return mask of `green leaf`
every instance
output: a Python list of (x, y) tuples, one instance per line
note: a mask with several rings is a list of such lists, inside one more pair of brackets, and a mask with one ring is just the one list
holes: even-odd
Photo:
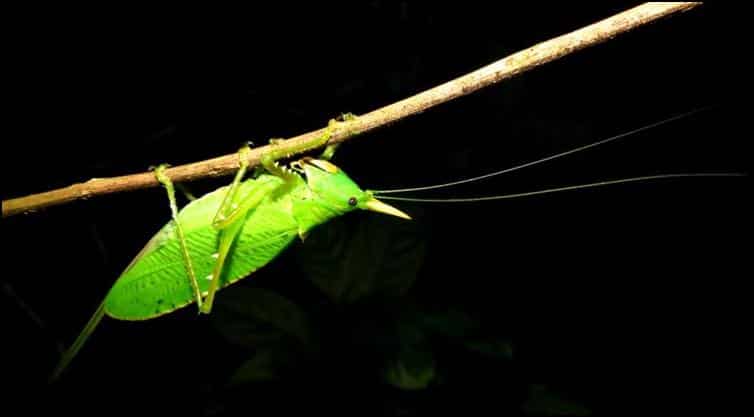
[(493, 339), (489, 340), (473, 340), (465, 343), (466, 347), (473, 351), (489, 356), (497, 358), (510, 360), (513, 359), (513, 345), (509, 340), (497, 339)]
[(479, 324), (472, 316), (465, 312), (452, 309), (447, 311), (423, 312), (418, 314), (419, 325), (428, 333), (454, 339), (465, 339), (473, 332), (479, 329)]
[(286, 298), (265, 288), (237, 286), (223, 292), (217, 300), (216, 307), (212, 315), (213, 322), (216, 328), (232, 343), (246, 347), (255, 347), (276, 342), (286, 338), (293, 339), (305, 345), (310, 345), (312, 340), (311, 331), (306, 314), (300, 307)]
[(260, 351), (252, 358), (244, 362), (234, 373), (230, 379), (230, 383), (234, 384), (265, 381), (278, 378), (277, 372), (272, 362), (272, 351)]
[(384, 379), (391, 385), (404, 390), (416, 390), (426, 388), (434, 379), (436, 375), (434, 357), (431, 351), (417, 347), (419, 346), (412, 346), (402, 350), (397, 358), (389, 361), (383, 372)]
[(549, 416), (580, 416), (591, 415), (591, 410), (584, 406), (573, 401), (563, 398), (559, 395), (551, 390), (546, 385), (540, 384), (534, 384), (530, 386), (529, 396), (522, 408), (526, 415)]
[(426, 245), (416, 223), (373, 213), (355, 213), (332, 221), (315, 229), (301, 246), (297, 254), (302, 268), (316, 286), (337, 303), (348, 304), (367, 297), (382, 296), (391, 297), (403, 295), (413, 284), (424, 257)]
[(291, 365), (292, 359), (291, 354), (284, 350), (272, 348), (259, 349), (252, 358), (247, 360), (240, 365), (229, 379), (229, 384), (240, 384), (254, 382), (260, 382), (280, 379), (283, 372)]

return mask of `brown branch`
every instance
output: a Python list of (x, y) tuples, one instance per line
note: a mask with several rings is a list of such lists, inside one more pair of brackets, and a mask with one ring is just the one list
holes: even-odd
[[(596, 45), (633, 29), (664, 17), (690, 9), (702, 3), (645, 3), (601, 21), (518, 52), (475, 71), (413, 96), (363, 115), (336, 131), (331, 138), (330, 143), (342, 142), (352, 137), (388, 124), (461, 96), (468, 94), (590, 46)], [(79, 199), (86, 199), (94, 196), (158, 186), (159, 184), (151, 172), (97, 179), (46, 192), (2, 201), (2, 216), (7, 217), (15, 214), (29, 212)], [(165, 171), (170, 178), (179, 182), (226, 175), (233, 173), (238, 169), (238, 155), (231, 154), (211, 159), (175, 167)], [(284, 148), (291, 149), (316, 138), (323, 130), (319, 130), (300, 135), (275, 145)], [(267, 150), (268, 146), (253, 149), (249, 156), (250, 165), (254, 166), (259, 163), (260, 155)]]

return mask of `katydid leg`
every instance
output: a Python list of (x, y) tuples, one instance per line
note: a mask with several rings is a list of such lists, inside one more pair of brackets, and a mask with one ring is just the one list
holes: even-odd
[[(291, 150), (285, 150), (275, 147), (282, 139), (271, 139), (271, 149), (260, 157), (260, 161), (265, 170), (271, 174), (283, 179), (283, 183), (269, 183), (256, 189), (239, 201), (238, 189), (248, 167), (248, 154), (250, 150), (248, 146), (243, 147), (239, 152), (239, 169), (233, 182), (229, 188), (213, 222), (213, 226), (220, 231), (218, 250), (218, 255), (212, 275), (210, 285), (200, 311), (208, 315), (212, 308), (215, 294), (218, 289), (226, 258), (234, 240), (242, 228), (247, 214), (261, 203), (266, 197), (276, 198), (291, 190), (295, 185), (298, 175), (289, 169), (281, 166), (276, 162), (280, 159), (289, 157)], [(314, 142), (294, 151), (301, 152), (327, 144), (334, 130), (339, 122), (331, 119), (323, 132)], [(348, 114), (343, 116), (344, 121), (352, 120), (355, 116)], [(335, 149), (328, 147), (330, 156)]]
[[(220, 231), (218, 249), (218, 254), (213, 271), (209, 288), (200, 311), (208, 315), (212, 308), (215, 294), (218, 290), (225, 261), (232, 244), (245, 222), (246, 215), (260, 204), (268, 195), (276, 193), (277, 189), (284, 187), (287, 182), (292, 181), (296, 176), (282, 178), (286, 181), (283, 184), (272, 182), (261, 185), (239, 200), (238, 187), (248, 165), (245, 153), (247, 148), (242, 148), (240, 155), (240, 167), (233, 184), (229, 188), (228, 192), (213, 222), (213, 226)], [(263, 155), (262, 162), (265, 167), (274, 165), (273, 169), (289, 173), (285, 169), (278, 166)]]
[[(319, 155), (318, 159), (329, 161), (333, 158), (336, 151), (340, 144), (341, 143), (333, 143), (327, 145), (324, 151)], [(338, 122), (347, 122), (352, 121), (356, 119), (355, 115), (351, 113), (345, 113), (340, 116), (334, 121), (331, 120), (329, 127), (333, 126)]]
[(239, 168), (233, 181), (229, 187), (219, 209), (213, 221), (213, 226), (217, 229), (221, 229), (221, 223), (226, 225), (229, 223), (228, 218), (231, 212), (236, 211), (236, 207), (233, 206), (237, 200), (237, 194), (239, 186), (246, 173), (249, 164), (248, 161), (248, 156), (250, 149), (248, 145), (244, 145), (238, 152), (239, 160)]
[(198, 308), (201, 310), (202, 304), (202, 298), (196, 278), (193, 266), (186, 242), (184, 233), (178, 218), (178, 213), (173, 183), (165, 173), (166, 164), (162, 164), (155, 169), (155, 175), (157, 179), (165, 188), (167, 192), (170, 205), (171, 213), (172, 217), (180, 244), (185, 266)]
[(254, 190), (241, 200), (243, 201), (238, 201), (238, 195), (230, 203), (231, 211), (220, 221), (212, 225), (220, 231), (218, 250), (218, 256), (213, 271), (209, 288), (201, 309), (202, 313), (209, 314), (212, 308), (215, 293), (219, 287), (220, 279), (226, 258), (234, 240), (243, 226), (245, 222), (246, 215), (255, 208), (272, 192), (284, 185), (277, 183), (269, 183)]
[(215, 294), (219, 286), (220, 279), (223, 269), (224, 263), (233, 241), (243, 225), (243, 221), (235, 221), (220, 231), (218, 252), (218, 256), (214, 267), (210, 284), (206, 297), (200, 309), (200, 313), (209, 314), (212, 308)]
[(332, 159), (340, 143), (335, 143), (333, 144), (329, 144), (325, 149), (319, 156), (318, 159), (324, 160), (328, 161)]

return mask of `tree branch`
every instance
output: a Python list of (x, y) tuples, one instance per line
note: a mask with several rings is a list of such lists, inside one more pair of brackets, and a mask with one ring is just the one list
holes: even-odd
[[(585, 48), (604, 42), (618, 35), (666, 16), (685, 11), (697, 6), (702, 3), (646, 3), (593, 24), (518, 52), (475, 71), (413, 96), (363, 115), (334, 132), (330, 143), (342, 142), (352, 137), (388, 124), (464, 95), (468, 94)], [(50, 191), (2, 201), (2, 218), (94, 196), (158, 186), (158, 182), (151, 171), (137, 174), (106, 178), (99, 178)], [(206, 177), (216, 177), (234, 173), (238, 168), (238, 154), (232, 154), (167, 169), (166, 174), (176, 182), (190, 181)], [(291, 138), (274, 146), (291, 149), (314, 140), (324, 130), (320, 129)], [(268, 151), (268, 146), (254, 148), (249, 155), (250, 166), (257, 165), (263, 152)]]

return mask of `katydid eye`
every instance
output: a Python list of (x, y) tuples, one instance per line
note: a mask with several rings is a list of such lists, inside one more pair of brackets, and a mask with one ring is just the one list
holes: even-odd
[(354, 197), (350, 197), (348, 201), (348, 204), (351, 206), (356, 206), (357, 204), (357, 199)]

